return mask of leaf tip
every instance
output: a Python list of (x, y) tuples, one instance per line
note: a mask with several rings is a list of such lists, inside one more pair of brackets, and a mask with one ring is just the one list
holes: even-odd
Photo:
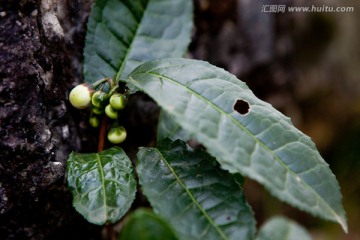
[(340, 224), (343, 230), (347, 235), (348, 231), (348, 226), (347, 221), (345, 216), (337, 216), (337, 218), (336, 218), (338, 223)]

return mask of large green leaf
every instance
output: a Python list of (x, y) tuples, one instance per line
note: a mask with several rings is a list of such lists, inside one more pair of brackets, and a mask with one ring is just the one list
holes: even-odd
[(256, 238), (256, 240), (310, 240), (312, 239), (305, 229), (296, 223), (292, 221), (282, 217), (275, 217), (271, 219), (260, 229), (260, 230)]
[(144, 209), (139, 209), (132, 213), (129, 217), (125, 223), (120, 235), (119, 240), (176, 240), (177, 238), (174, 233), (170, 226), (162, 219), (157, 215), (155, 215), (152, 211)]
[(193, 151), (182, 142), (178, 141), (172, 143), (168, 142), (158, 149), (154, 148), (142, 148), (138, 154), (138, 161), (137, 170), (140, 182), (143, 192), (147, 197), (155, 211), (165, 219), (171, 223), (173, 227), (177, 232), (180, 239), (208, 239), (206, 240), (217, 239), (253, 239), (255, 228), (255, 222), (251, 210), (245, 201), (241, 186), (234, 177), (226, 171), (220, 169), (218, 163), (209, 155), (203, 151)]
[(181, 128), (181, 126), (174, 121), (169, 114), (165, 111), (161, 111), (159, 115), (159, 118), (157, 130), (157, 142), (160, 142), (159, 143), (163, 140), (167, 138), (174, 140), (180, 139), (184, 141), (187, 141), (191, 139), (191, 135), (188, 132)]
[(340, 223), (347, 232), (346, 216), (341, 203), (342, 198), (337, 180), (319, 153), (311, 139), (293, 126), (290, 120), (267, 103), (258, 99), (244, 83), (228, 72), (201, 61), (181, 59), (164, 59), (143, 64), (132, 72), (126, 81), (145, 92), (151, 97), (183, 128), (191, 134), (206, 147), (208, 152), (215, 156), (223, 168), (233, 173), (237, 172), (256, 180), (262, 184), (274, 195), (280, 199), (298, 208), (320, 217)]
[(68, 159), (67, 166), (67, 174), (68, 184), (73, 196), (73, 204), (76, 210), (84, 216), (89, 222), (100, 225), (109, 222), (113, 223), (119, 220), (129, 209), (134, 199), (136, 190), (136, 183), (133, 177), (131, 161), (120, 147), (114, 147), (99, 153), (84, 154), (76, 153), (71, 153)]
[(118, 80), (118, 78), (124, 78), (136, 67), (142, 63), (151, 60), (160, 59), (166, 57), (181, 57), (185, 52), (190, 41), (192, 25), (192, 1), (185, 0), (97, 0), (93, 8), (88, 21), (84, 53), (84, 74), (85, 82), (91, 83), (105, 77), (109, 77)]

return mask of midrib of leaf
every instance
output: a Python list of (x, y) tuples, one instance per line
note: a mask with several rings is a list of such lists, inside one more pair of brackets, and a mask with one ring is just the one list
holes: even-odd
[(105, 185), (104, 172), (103, 168), (101, 164), (101, 160), (100, 159), (99, 154), (96, 154), (97, 160), (99, 165), (100, 175), (102, 186), (102, 190), (104, 205), (104, 209), (106, 216), (107, 214), (107, 203), (106, 198)]
[(147, 0), (145, 6), (144, 5), (144, 10), (142, 14), (139, 22), (136, 27), (136, 30), (134, 35), (131, 39), (130, 44), (126, 52), (119, 68), (119, 70), (116, 75), (115, 80), (114, 78), (115, 83), (117, 83), (123, 71), (123, 69), (125, 66), (128, 55), (131, 52), (133, 43), (134, 43), (134, 40), (138, 34), (139, 29), (142, 22), (144, 18), (145, 13), (149, 2), (150, 1), (152, 0)]
[[(268, 148), (269, 147), (253, 135), (248, 129), (235, 119), (229, 114), (225, 112), (219, 107), (193, 90), (189, 88), (188, 87), (188, 86), (168, 77), (149, 71), (150, 72), (146, 72), (146, 74), (152, 75), (157, 77), (161, 79), (166, 79), (171, 82), (186, 89), (187, 91), (206, 103), (213, 107), (216, 110), (222, 114), (226, 116), (234, 123), (238, 126), (257, 142), (262, 147), (273, 156), (276, 161), (287, 170), (287, 172), (297, 179), (297, 180), (300, 179), (301, 183), (303, 183), (306, 188), (315, 193), (318, 197), (325, 205), (336, 218), (342, 224), (345, 230), (345, 226), (346, 226), (341, 218), (338, 214), (334, 212), (334, 211), (323, 198), (319, 196), (317, 192), (313, 190), (314, 189), (310, 186), (294, 173), (288, 166), (284, 164), (281, 160), (272, 150)], [(130, 77), (133, 81), (137, 82), (134, 78)], [(223, 152), (225, 153), (227, 152), (224, 148)]]
[(208, 221), (216, 230), (223, 239), (228, 240), (228, 239), (223, 231), (215, 224), (211, 218), (201, 206), (195, 198), (182, 181), (176, 173), (175, 171), (163, 156), (161, 152), (157, 149), (155, 149), (159, 154), (165, 163), (180, 185), (186, 192), (191, 199), (192, 201), (195, 205), (198, 208)]

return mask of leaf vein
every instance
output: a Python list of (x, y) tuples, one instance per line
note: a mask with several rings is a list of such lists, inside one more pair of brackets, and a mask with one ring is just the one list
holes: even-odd
[(100, 180), (102, 184), (102, 192), (104, 204), (104, 210), (106, 216), (107, 214), (107, 202), (105, 189), (104, 172), (101, 162), (101, 160), (99, 154), (96, 154), (97, 161), (98, 161), (100, 176)]
[(206, 219), (209, 223), (209, 224), (213, 226), (218, 233), (223, 239), (227, 239), (227, 238), (225, 234), (213, 221), (213, 220), (202, 207), (191, 192), (189, 190), (177, 174), (170, 164), (163, 156), (161, 152), (157, 149), (155, 149), (158, 153), (163, 161), (174, 176), (176, 179), (178, 183), (184, 190), (190, 198), (195, 206), (196, 206)]
[(146, 9), (148, 5), (150, 0), (147, 0), (144, 7), (144, 11), (143, 11), (141, 16), (139, 20), (138, 19), (138, 23), (135, 28), (136, 28), (136, 30), (130, 41), (130, 44), (126, 51), (126, 52), (123, 58), (118, 71), (114, 80), (117, 83), (122, 73), (126, 63), (126, 61), (128, 57), (130, 52), (131, 52), (134, 41), (134, 40), (138, 34), (140, 27), (142, 21), (143, 21), (145, 13), (145, 9)]
[[(234, 118), (231, 114), (224, 111), (218, 106), (207, 99), (192, 89), (188, 87), (182, 83), (171, 78), (157, 73), (152, 71), (156, 68), (146, 71), (147, 74), (152, 75), (158, 78), (166, 79), (171, 82), (184, 88), (192, 95), (196, 96), (197, 98), (211, 106), (217, 111), (221, 114), (225, 115), (236, 125), (246, 133), (252, 138), (266, 151), (285, 169), (287, 173), (291, 174), (293, 178), (297, 178), (297, 174), (293, 171), (280, 159), (278, 155), (271, 151), (271, 150), (267, 145), (257, 138), (244, 126)], [(300, 177), (300, 180), (303, 186), (313, 192), (314, 192), (318, 199), (320, 199), (330, 211), (331, 213), (339, 219), (342, 218), (328, 205), (330, 204), (320, 197), (319, 193), (317, 192), (308, 184), (302, 179)], [(179, 67), (187, 65), (185, 63), (180, 65), (173, 65)], [(133, 77), (130, 77), (130, 80), (137, 82)], [(239, 87), (235, 83), (231, 82), (235, 87)], [(165, 67), (157, 67), (161, 69)], [(166, 66), (167, 69), (170, 66)]]

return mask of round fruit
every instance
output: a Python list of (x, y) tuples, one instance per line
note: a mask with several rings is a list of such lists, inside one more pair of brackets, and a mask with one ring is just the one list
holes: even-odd
[(98, 108), (99, 108), (103, 107), (106, 103), (106, 98), (107, 94), (104, 92), (100, 91), (96, 91), (92, 96), (92, 105)]
[(110, 129), (107, 136), (108, 139), (111, 143), (116, 144), (122, 143), (126, 138), (127, 137), (127, 133), (124, 127), (114, 127)]
[(92, 112), (97, 115), (100, 115), (104, 113), (104, 109), (102, 108), (98, 108), (93, 106), (92, 108)]
[(91, 98), (93, 91), (93, 89), (87, 84), (80, 84), (73, 88), (70, 93), (69, 96), (70, 103), (76, 108), (81, 109), (83, 109), (91, 105)]
[(105, 109), (105, 112), (108, 117), (112, 119), (117, 119), (117, 111), (112, 108), (110, 104), (108, 104)]
[(117, 94), (113, 94), (110, 99), (110, 103), (113, 109), (118, 110), (120, 110), (124, 108), (125, 107), (126, 99), (124, 95), (116, 93)]
[(100, 124), (100, 122), (98, 118), (94, 116), (92, 116), (89, 118), (89, 122), (92, 127), (97, 128)]

